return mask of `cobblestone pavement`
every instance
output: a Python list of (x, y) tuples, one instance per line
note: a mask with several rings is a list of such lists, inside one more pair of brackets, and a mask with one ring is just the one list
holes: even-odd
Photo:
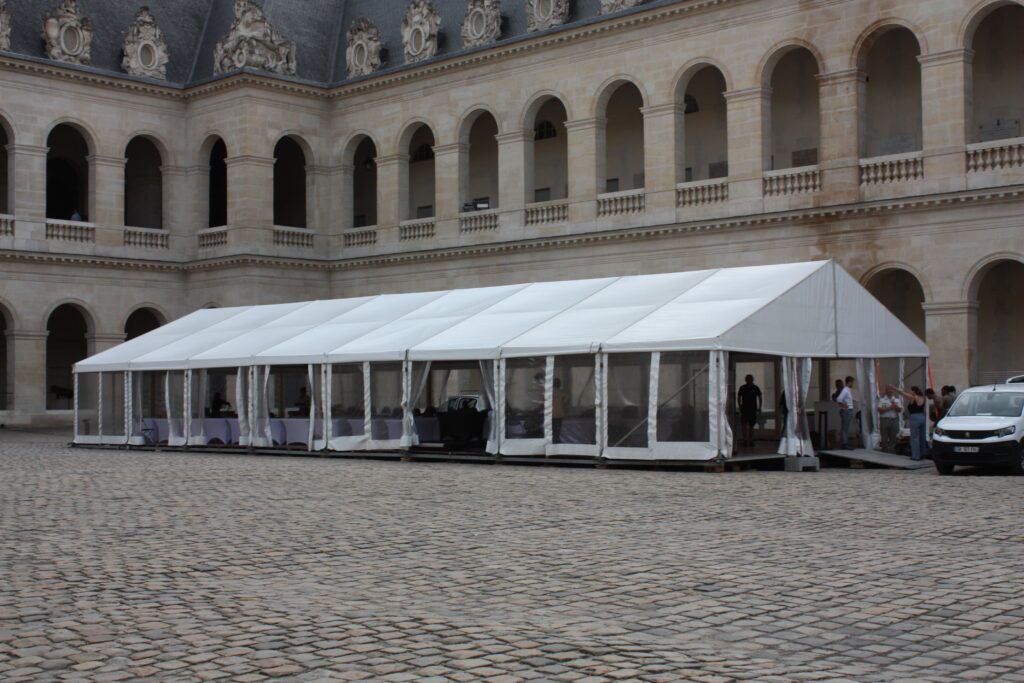
[(52, 436), (0, 431), (0, 680), (206, 680), (553, 681), (958, 681), (967, 680), (1024, 681), (1024, 540), (1021, 480), (1002, 476), (937, 477), (931, 471), (837, 470), (799, 474), (750, 472), (720, 474), (389, 462), (357, 460), (72, 450)]

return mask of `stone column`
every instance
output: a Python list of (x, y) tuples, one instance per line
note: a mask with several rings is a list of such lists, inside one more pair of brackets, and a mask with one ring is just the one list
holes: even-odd
[(48, 148), (44, 146), (14, 144), (6, 146), (15, 172), (9, 176), (8, 182), (13, 184), (13, 203), (8, 211), (16, 216), (16, 235), (20, 238), (45, 239), (46, 190), (46, 172)]
[(857, 68), (818, 75), (820, 118), (820, 141), (819, 166), (822, 171), (822, 185), (834, 202), (854, 202), (860, 200), (859, 143), (863, 118), (859, 114), (859, 105), (865, 81), (865, 73)]
[[(186, 252), (192, 243), (189, 239), (198, 229), (207, 227), (205, 223), (196, 223), (194, 215), (188, 209), (196, 202), (193, 192), (189, 167), (164, 165), (160, 169), (162, 184), (162, 204), (161, 211), (163, 229), (170, 234), (172, 251)], [(205, 201), (201, 203), (205, 206)]]
[(977, 359), (975, 355), (977, 335), (977, 302), (948, 301), (924, 303), (927, 342), (929, 346), (934, 377), (939, 384), (951, 384), (961, 388), (966, 387), (977, 380)]
[(229, 244), (233, 249), (267, 248), (272, 245), (273, 206), (273, 173), (274, 159), (249, 155), (242, 155), (227, 158), (227, 216), (229, 228)]
[(126, 159), (122, 157), (113, 157), (93, 155), (87, 158), (90, 170), (89, 193), (87, 221), (97, 225), (96, 236), (96, 244), (117, 247), (123, 246), (124, 208), (124, 192)]
[(641, 109), (644, 119), (644, 169), (646, 213), (649, 219), (654, 222), (673, 222), (675, 217), (675, 194), (677, 163), (676, 125), (682, 109), (679, 104), (672, 102), (660, 105), (645, 107)]
[[(377, 224), (379, 229), (388, 228), (397, 229), (399, 222), (408, 218), (409, 192), (409, 157), (406, 153), (377, 157), (377, 203), (378, 207)], [(351, 197), (352, 192), (350, 179), (348, 195)], [(351, 224), (351, 206), (348, 220)]]
[[(328, 181), (329, 185), (336, 200), (332, 202), (331, 223), (327, 232), (334, 235), (341, 234), (345, 229), (353, 227), (354, 209), (354, 166), (350, 164), (345, 164), (334, 167)], [(378, 163), (378, 183), (380, 176), (380, 172)], [(376, 201), (380, 208), (379, 196)], [(380, 219), (378, 214), (378, 224)]]
[(335, 179), (336, 168), (330, 166), (322, 165), (308, 165), (306, 169), (307, 183), (307, 227), (322, 235), (332, 234), (338, 195)]
[(961, 48), (918, 57), (921, 66), (922, 128), (925, 179), (932, 191), (953, 191), (966, 189), (965, 161), (964, 157), (969, 117), (966, 90), (973, 52)]
[(770, 125), (771, 88), (753, 87), (724, 92), (727, 104), (728, 155), (729, 177), (729, 202), (760, 202), (763, 196), (762, 177), (770, 151), (765, 151), (771, 142), (771, 137), (764, 134), (764, 129)]
[(435, 156), (435, 218), (439, 228), (442, 221), (457, 221), (463, 200), (468, 192), (468, 178), (461, 171), (464, 165), (468, 170), (469, 144), (457, 142), (443, 145), (435, 145), (433, 149)]
[(595, 220), (596, 216), (596, 196), (604, 191), (605, 155), (605, 133), (606, 119), (602, 117), (565, 121), (568, 139), (568, 175), (570, 208), (569, 219), (572, 224)]
[(496, 136), (498, 143), (499, 207), (501, 211), (501, 227), (512, 229), (521, 228), (524, 224), (524, 205), (533, 199), (528, 199), (526, 193), (526, 170), (528, 146), (532, 152), (533, 131), (524, 129), (510, 132)]
[(8, 376), (8, 391), (13, 394), (13, 402), (7, 407), (28, 422), (30, 416), (43, 414), (46, 409), (46, 347), (47, 331), (25, 330), (16, 329), (6, 331), (10, 372)]

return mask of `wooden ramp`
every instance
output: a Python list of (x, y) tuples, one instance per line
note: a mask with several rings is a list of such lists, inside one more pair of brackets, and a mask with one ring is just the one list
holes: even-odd
[(821, 450), (818, 454), (850, 460), (852, 466), (862, 466), (866, 463), (888, 467), (909, 470), (914, 470), (934, 467), (931, 460), (912, 461), (908, 456), (897, 455), (873, 450), (863, 449), (846, 450), (840, 449)]

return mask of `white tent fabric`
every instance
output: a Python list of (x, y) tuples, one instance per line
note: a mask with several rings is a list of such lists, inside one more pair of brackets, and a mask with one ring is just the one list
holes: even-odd
[(74, 371), (81, 373), (127, 370), (155, 370), (397, 360), (470, 360), (596, 352), (643, 352), (702, 349), (759, 353), (790, 357), (843, 358), (927, 357), (928, 347), (833, 261), (813, 262), (444, 291), (198, 311), (150, 333), (79, 362)]

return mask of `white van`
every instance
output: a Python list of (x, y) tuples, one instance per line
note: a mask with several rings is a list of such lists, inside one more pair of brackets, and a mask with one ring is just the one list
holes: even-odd
[(1007, 465), (1015, 475), (1024, 475), (1024, 452), (1021, 442), (1024, 437), (1024, 383), (1011, 383), (970, 388), (960, 393), (946, 415), (938, 423), (934, 431), (932, 455), (937, 471), (941, 474), (951, 474), (957, 465)]

